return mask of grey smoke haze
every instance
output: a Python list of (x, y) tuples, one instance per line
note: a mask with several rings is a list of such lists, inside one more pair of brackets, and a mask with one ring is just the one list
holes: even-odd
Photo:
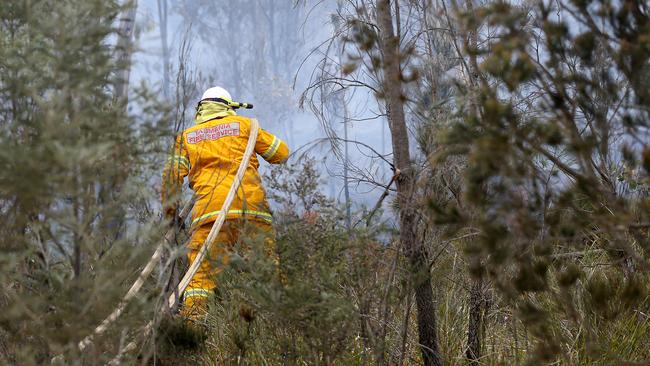
[[(342, 161), (336, 158), (329, 141), (323, 140), (329, 135), (305, 101), (303, 109), (299, 107), (300, 97), (318, 72), (317, 67), (324, 55), (318, 47), (326, 47), (334, 29), (330, 18), (337, 5), (334, 0), (296, 5), (290, 0), (250, 1), (233, 2), (197, 0), (141, 0), (138, 5), (136, 31), (138, 51), (135, 55), (131, 78), (133, 86), (143, 82), (165, 95), (163, 51), (160, 24), (160, 8), (167, 1), (167, 41), (169, 52), (170, 85), (167, 93), (173, 94), (175, 78), (178, 70), (179, 49), (185, 39), (193, 45), (186, 67), (195, 70), (199, 79), (190, 105), (192, 109), (205, 88), (215, 85), (221, 85), (229, 90), (235, 100), (253, 103), (255, 108), (240, 114), (258, 118), (263, 126), (288, 142), (292, 150), (308, 151), (309, 155), (323, 161), (322, 167), (324, 193), (343, 201)], [(370, 91), (364, 88), (349, 88), (345, 93), (348, 117), (348, 139), (363, 142), (384, 155), (391, 151), (385, 117), (375, 118), (381, 113)], [(351, 163), (359, 169), (375, 176), (381, 182), (388, 182), (391, 173), (386, 164), (368, 157), (369, 150), (350, 143), (349, 154)], [(381, 192), (376, 186), (354, 180), (350, 185), (351, 201), (372, 206)], [(342, 138), (344, 134), (344, 109), (340, 98), (328, 101), (327, 113), (330, 129)], [(184, 122), (188, 127), (193, 123), (190, 110)]]

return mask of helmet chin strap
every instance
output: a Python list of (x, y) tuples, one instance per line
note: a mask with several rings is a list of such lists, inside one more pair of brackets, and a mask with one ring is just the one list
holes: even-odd
[(251, 109), (253, 108), (253, 104), (248, 103), (244, 103), (229, 101), (225, 99), (221, 98), (205, 98), (207, 99), (202, 99), (197, 105), (197, 110), (198, 108), (202, 102), (208, 101), (221, 103), (233, 109), (237, 109), (242, 108), (247, 109)]

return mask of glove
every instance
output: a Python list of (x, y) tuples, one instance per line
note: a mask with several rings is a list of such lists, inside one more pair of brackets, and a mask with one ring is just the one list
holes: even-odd
[(177, 213), (177, 208), (175, 207), (168, 207), (164, 210), (165, 214), (165, 217), (173, 222), (175, 220), (171, 220), (175, 217), (178, 216)]
[(177, 213), (177, 208), (175, 207), (170, 207), (166, 209), (165, 210), (165, 218), (170, 221), (169, 222), (169, 226), (171, 227), (175, 227), (179, 228), (183, 230), (185, 229), (185, 224), (184, 219), (180, 217)]
[(179, 216), (175, 214), (173, 220), (171, 220), (171, 225), (180, 229), (181, 230), (185, 230), (186, 228), (184, 219)]

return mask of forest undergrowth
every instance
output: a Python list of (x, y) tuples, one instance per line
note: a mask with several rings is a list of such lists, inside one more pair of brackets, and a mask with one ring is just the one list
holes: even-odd
[[(232, 2), (173, 1), (185, 31), (176, 35), (177, 52), (164, 43), (164, 84), (129, 82), (132, 58), (139, 54), (136, 38), (150, 19), (138, 24), (137, 2), (110, 0), (12, 0), (0, 2), (0, 352), (0, 365), (102, 365), (117, 359), (127, 365), (650, 365), (650, 11), (647, 2), (635, 0), (483, 1), (449, 1), (363, 0), (330, 2), (245, 0)], [(201, 88), (211, 86), (223, 69), (201, 68), (192, 56), (228, 43), (227, 61), (239, 71), (225, 77), (237, 91), (253, 91), (270, 110), (256, 109), (262, 123), (292, 137), (304, 110), (312, 111), (323, 137), (305, 146), (296, 146), (287, 164), (271, 168), (262, 180), (274, 211), (277, 256), (268, 256), (259, 237), (244, 234), (229, 265), (221, 272), (204, 328), (190, 327), (175, 314), (157, 310), (187, 264), (183, 262), (189, 225), (164, 220), (159, 202), (160, 175), (176, 135), (191, 123)], [(78, 345), (116, 307), (170, 227), (178, 234), (173, 242), (165, 242), (163, 259), (121, 317), (82, 351)], [(315, 45), (300, 39), (316, 14), (327, 27), (327, 41)], [(225, 29), (251, 30), (261, 31), (236, 42)], [(160, 19), (166, 23), (167, 0), (159, 0)], [(225, 22), (215, 25), (198, 16), (208, 13)], [(154, 324), (152, 336), (143, 336), (147, 322)], [(293, 90), (298, 80), (306, 79), (303, 90)], [(373, 127), (355, 136), (353, 127)], [(356, 202), (356, 194), (374, 193)], [(382, 130), (380, 138), (364, 132)]]
[[(277, 245), (283, 276), (278, 277), (274, 265), (253, 238), (242, 241), (256, 253), (227, 269), (219, 279), (219, 288), (208, 315), (208, 332), (190, 330), (177, 319), (162, 326), (157, 344), (156, 364), (255, 365), (358, 365), (377, 364), (378, 352), (383, 352), (391, 364), (418, 364), (422, 362), (416, 341), (415, 318), (405, 275), (396, 271), (394, 235), (385, 224), (352, 232), (345, 230), (344, 211), (319, 193), (319, 178), (313, 169), (314, 159), (287, 169), (276, 169), (271, 179), (273, 188), (285, 189), (279, 197), (286, 195), (295, 199), (284, 203), (283, 211), (277, 212), (278, 222)], [(574, 262), (587, 269), (574, 292), (574, 304), (586, 326), (561, 317), (560, 303), (550, 295), (530, 295), (528, 300), (551, 315), (540, 326), (562, 341), (560, 345), (564, 358), (555, 362), (568, 365), (612, 365), (624, 360), (640, 365), (650, 358), (647, 339), (650, 335), (650, 321), (645, 310), (630, 308), (615, 311), (619, 304), (607, 305), (615, 295), (606, 292), (623, 279), (602, 251), (595, 249), (571, 257)], [(437, 256), (436, 265), (431, 271), (436, 291), (442, 358), (447, 365), (464, 365), (470, 309), (468, 305), (470, 275), (463, 250), (466, 244), (462, 239), (450, 241)], [(536, 316), (510, 305), (495, 291), (487, 290), (481, 315), (485, 319), (481, 331), (482, 344), (480, 365), (526, 364), (536, 350), (535, 334), (520, 320), (520, 316)], [(548, 272), (554, 292), (561, 293), (567, 273)], [(299, 216), (295, 212), (306, 212), (302, 202), (308, 202), (317, 216)], [(602, 293), (592, 294), (589, 288), (602, 285)], [(539, 354), (534, 359), (544, 359), (547, 355)], [(633, 291), (624, 288), (613, 291)]]

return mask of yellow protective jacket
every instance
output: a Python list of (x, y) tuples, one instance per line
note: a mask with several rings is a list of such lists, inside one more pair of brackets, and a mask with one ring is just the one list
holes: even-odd
[[(189, 186), (196, 194), (197, 200), (192, 211), (192, 226), (205, 224), (215, 220), (233, 182), (244, 153), (251, 130), (251, 119), (233, 114), (198, 124), (185, 130), (177, 136), (173, 152), (168, 159), (163, 172), (163, 185), (161, 190), (163, 209), (167, 212), (176, 208), (176, 203), (184, 177), (188, 176)], [(250, 219), (271, 222), (272, 218), (258, 171), (259, 163), (257, 154), (272, 164), (282, 163), (288, 158), (289, 152), (287, 145), (271, 133), (260, 128), (255, 147), (255, 153), (251, 158), (240, 187), (227, 215), (228, 219), (245, 217)]]

